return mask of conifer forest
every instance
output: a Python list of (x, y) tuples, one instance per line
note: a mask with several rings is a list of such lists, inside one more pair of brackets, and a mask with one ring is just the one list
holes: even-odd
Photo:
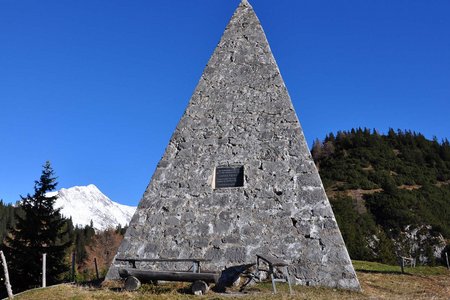
[(390, 129), (387, 134), (380, 134), (375, 130), (357, 128), (347, 131), (328, 134), (323, 141), (316, 140), (312, 148), (312, 155), (317, 166), (350, 255), (352, 259), (396, 263), (396, 256), (415, 257), (419, 263), (433, 265), (442, 262), (444, 251), (448, 251), (448, 242), (450, 238), (450, 144), (448, 140), (438, 141), (437, 139), (429, 140), (419, 133)]

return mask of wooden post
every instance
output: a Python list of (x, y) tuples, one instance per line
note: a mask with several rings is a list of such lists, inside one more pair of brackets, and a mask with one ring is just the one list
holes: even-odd
[(193, 273), (200, 273), (200, 262), (196, 261), (193, 261), (193, 265), (192, 270), (193, 268)]
[(75, 280), (75, 260), (76, 256), (74, 255), (77, 253), (73, 252), (72, 253), (72, 263), (71, 274), (72, 272), (71, 277), (71, 281), (74, 282)]
[(95, 257), (94, 260), (94, 262), (96, 274), (97, 281), (99, 279), (99, 275), (97, 261)]
[(404, 273), (404, 261), (403, 257), (400, 257), (400, 261), (401, 271), (403, 275)]
[(447, 270), (448, 268), (450, 271), (450, 268), (448, 254), (449, 253), (445, 252), (446, 262), (447, 266)]
[(9, 275), (7, 266), (5, 257), (2, 251), (0, 251), (0, 255), (3, 266), (5, 278), (5, 285), (7, 290), (8, 298), (9, 299), (13, 299), (13, 295), (11, 285), (9, 279)]
[(43, 253), (42, 264), (42, 287), (46, 287), (46, 253)]

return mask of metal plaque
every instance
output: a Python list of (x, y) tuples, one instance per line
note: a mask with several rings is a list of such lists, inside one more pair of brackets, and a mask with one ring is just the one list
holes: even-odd
[(244, 168), (245, 167), (242, 166), (238, 167), (217, 167), (216, 169), (215, 180), (215, 188), (239, 187), (242, 187), (244, 182)]

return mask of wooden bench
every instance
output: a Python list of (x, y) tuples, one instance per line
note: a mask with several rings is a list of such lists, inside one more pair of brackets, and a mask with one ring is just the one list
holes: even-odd
[(133, 268), (137, 268), (136, 266), (136, 262), (150, 262), (154, 263), (163, 262), (192, 262), (192, 273), (196, 273), (200, 272), (200, 263), (203, 262), (209, 262), (212, 260), (208, 259), (195, 258), (183, 259), (153, 259), (133, 258), (116, 258), (115, 261), (120, 261), (127, 262), (131, 264)]
[[(288, 266), (289, 264), (275, 257), (269, 255), (265, 255), (257, 254), (257, 263), (256, 265), (258, 273), (263, 271), (267, 272), (270, 277), (272, 282), (273, 292), (277, 293), (275, 282), (287, 282), (289, 287), (290, 294), (292, 294), (292, 290), (290, 278), (288, 271)], [(277, 269), (281, 270), (281, 271), (285, 278), (281, 279), (276, 279), (273, 272)], [(262, 277), (258, 274), (258, 277), (260, 278)], [(263, 266), (266, 265), (266, 268)]]
[(409, 265), (411, 267), (415, 267), (416, 265), (416, 259), (411, 257), (405, 257), (399, 256), (398, 258), (401, 269), (401, 272), (404, 273), (404, 267), (408, 266)]
[[(217, 283), (220, 276), (220, 272), (201, 271), (201, 267), (200, 266), (201, 262), (208, 262), (212, 260), (198, 258), (180, 259), (152, 259), (130, 258), (116, 258), (115, 261), (127, 262), (131, 264), (131, 268), (119, 268), (119, 274), (121, 278), (125, 278), (125, 288), (128, 290), (134, 290), (138, 289), (141, 283), (157, 282), (158, 280), (165, 281), (173, 281), (194, 282), (192, 287), (194, 294), (200, 289), (201, 293), (204, 294), (208, 288), (208, 283)], [(136, 262), (153, 263), (176, 263), (191, 262), (193, 267), (186, 271), (167, 271), (144, 269), (137, 268)]]

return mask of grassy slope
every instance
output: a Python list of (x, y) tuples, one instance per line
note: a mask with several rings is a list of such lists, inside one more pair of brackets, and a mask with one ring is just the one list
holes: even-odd
[(61, 285), (44, 289), (29, 291), (14, 298), (19, 300), (26, 299), (42, 300), (59, 299), (189, 299), (231, 299), (235, 298), (242, 299), (432, 299), (450, 299), (450, 271), (440, 267), (428, 267), (406, 268), (407, 274), (400, 274), (399, 266), (390, 266), (377, 263), (353, 261), (362, 287), (362, 293), (332, 289), (311, 287), (295, 287), (295, 294), (291, 296), (287, 292), (287, 285), (278, 284), (280, 293), (276, 295), (271, 295), (271, 286), (267, 282), (247, 289), (248, 294), (244, 296), (240, 295), (235, 297), (218, 294), (211, 292), (205, 297), (194, 296), (182, 293), (188, 285), (182, 283), (153, 286), (144, 285), (139, 292), (123, 292), (114, 287), (92, 288), (70, 285)]

